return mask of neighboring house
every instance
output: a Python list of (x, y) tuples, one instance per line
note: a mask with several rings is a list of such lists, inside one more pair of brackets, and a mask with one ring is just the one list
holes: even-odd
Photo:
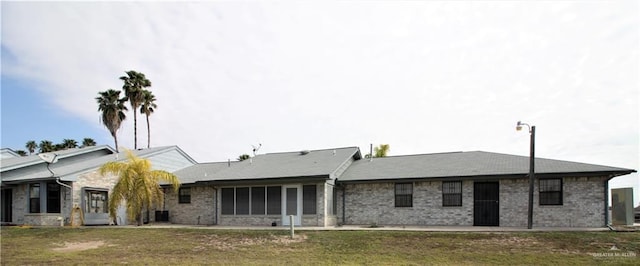
[(13, 158), (17, 157), (21, 157), (20, 155), (11, 149), (7, 148), (4, 148), (0, 149), (0, 158), (3, 159)]
[(335, 204), (335, 182), (353, 161), (361, 159), (361, 154), (357, 147), (308, 151), (262, 154), (240, 162), (204, 163), (185, 168), (174, 173), (180, 178), (182, 186), (178, 193), (169, 193), (166, 198), (171, 223), (192, 224), (247, 225), (255, 226), (289, 225), (288, 215), (294, 215), (294, 224), (305, 226), (329, 226), (337, 224)]
[[(1, 192), (2, 196), (1, 217), (3, 223), (37, 225), (60, 225), (59, 218), (68, 225), (73, 219), (79, 223), (80, 212), (83, 213), (85, 224), (106, 224), (110, 222), (107, 203), (110, 191), (115, 184), (117, 177), (113, 176), (102, 176), (97, 173), (97, 169), (105, 163), (111, 161), (126, 160), (126, 152), (117, 153), (108, 146), (104, 145), (58, 151), (48, 154), (57, 158), (57, 162), (49, 165), (37, 155), (14, 158), (2, 159), (0, 168)], [(154, 169), (165, 170), (171, 172), (196, 164), (194, 160), (176, 146), (167, 146), (133, 151), (137, 156), (150, 160)], [(118, 212), (118, 224), (126, 224), (126, 220), (123, 207)]]
[[(294, 225), (309, 226), (330, 226), (338, 224), (363, 225), (422, 225), (505, 226), (522, 227), (527, 225), (529, 157), (485, 152), (462, 152), (429, 154), (363, 159), (357, 147), (265, 154), (240, 162), (229, 162), (198, 164), (176, 172), (183, 185), (178, 193), (169, 193), (166, 198), (171, 222), (184, 224), (255, 225), (288, 225), (288, 215), (294, 215)], [(536, 171), (533, 220), (536, 227), (602, 227), (608, 224), (607, 212), (608, 182), (611, 178), (632, 173), (636, 170), (581, 163), (535, 158)]]

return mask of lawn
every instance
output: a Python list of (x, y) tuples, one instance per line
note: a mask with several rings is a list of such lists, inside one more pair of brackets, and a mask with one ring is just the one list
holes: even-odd
[(1, 265), (16, 265), (122, 264), (143, 265), (228, 264), (294, 264), (298, 265), (355, 264), (453, 264), (519, 265), (526, 264), (584, 264), (640, 265), (640, 232), (516, 232), (474, 233), (386, 231), (297, 231), (294, 239), (288, 238), (287, 231), (231, 230), (208, 229), (87, 227), (77, 228), (37, 228), (3, 227), (1, 231)]

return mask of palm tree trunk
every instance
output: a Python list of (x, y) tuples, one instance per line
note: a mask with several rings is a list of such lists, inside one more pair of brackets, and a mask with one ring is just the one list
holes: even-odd
[(133, 106), (134, 122), (134, 150), (137, 150), (137, 114), (137, 106), (135, 106), (134, 108)]
[(147, 113), (146, 118), (147, 125), (148, 135), (148, 147), (146, 148), (150, 148), (150, 127), (149, 120), (149, 116)]
[(119, 151), (117, 137), (116, 133), (114, 133), (116, 132), (112, 133), (112, 135), (114, 139), (115, 145), (115, 149), (118, 154)]

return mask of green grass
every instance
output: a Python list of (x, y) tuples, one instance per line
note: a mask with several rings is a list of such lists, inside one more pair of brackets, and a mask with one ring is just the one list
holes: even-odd
[[(640, 232), (559, 232), (475, 233), (380, 231), (298, 231), (294, 240), (288, 239), (287, 231), (252, 231), (204, 229), (128, 228), (102, 228), (94, 227), (72, 228), (37, 228), (3, 227), (1, 231), (1, 265), (44, 264), (48, 265), (91, 264), (175, 265), (194, 264), (264, 264), (326, 265), (383, 264), (421, 265), (428, 264), (470, 265), (522, 264), (636, 265), (640, 264)], [(91, 241), (101, 241), (102, 245), (96, 248), (83, 250), (54, 250), (68, 243), (86, 243)], [(634, 252), (637, 257), (596, 257), (594, 253), (614, 256)], [(610, 250), (614, 245), (620, 250)]]

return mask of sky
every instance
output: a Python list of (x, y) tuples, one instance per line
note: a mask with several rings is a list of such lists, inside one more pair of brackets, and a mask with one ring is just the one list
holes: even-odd
[[(358, 146), (367, 154), (370, 144), (390, 144), (390, 155), (479, 150), (529, 156), (529, 133), (515, 130), (517, 120), (536, 126), (536, 157), (640, 169), (639, 147), (640, 97), (640, 7), (637, 1), (262, 1), (134, 2), (1, 2), (1, 144), (3, 148), (22, 149), (28, 140), (60, 142), (67, 137), (81, 141), (86, 136), (113, 147), (113, 138), (100, 122), (95, 99), (99, 91), (122, 88), (121, 77), (130, 69), (144, 73), (152, 83), (151, 91), (156, 95), (158, 107), (150, 118), (151, 146), (177, 145), (199, 162), (224, 161), (252, 152), (252, 145), (262, 144), (259, 153)], [(118, 136), (122, 148), (133, 148), (133, 114), (130, 110)], [(640, 201), (640, 181), (636, 173), (611, 180), (611, 187), (635, 187), (635, 202)], [(138, 116), (138, 147), (146, 147), (147, 133), (144, 116)]]

